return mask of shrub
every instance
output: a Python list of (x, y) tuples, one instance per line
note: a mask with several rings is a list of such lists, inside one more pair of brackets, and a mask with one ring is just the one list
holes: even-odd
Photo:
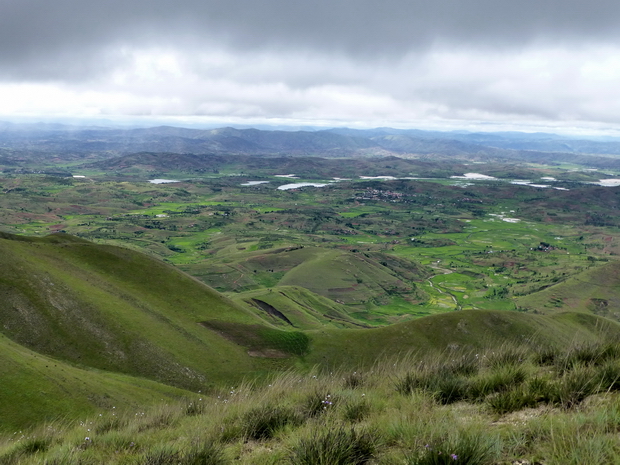
[(374, 435), (368, 432), (358, 432), (353, 429), (340, 428), (333, 430), (316, 431), (310, 437), (301, 439), (293, 448), (291, 452), (291, 462), (297, 465), (362, 465), (372, 459), (376, 451), (376, 439)]

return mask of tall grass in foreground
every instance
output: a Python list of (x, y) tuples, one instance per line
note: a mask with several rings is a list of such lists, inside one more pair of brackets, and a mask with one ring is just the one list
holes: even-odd
[(567, 351), (506, 346), (479, 353), (454, 350), (438, 354), (412, 355), (383, 363), (366, 372), (351, 371), (298, 373), (292, 371), (279, 375), (262, 385), (248, 383), (206, 396), (136, 412), (110, 410), (79, 422), (57, 422), (26, 431), (0, 436), (0, 463), (10, 465), (145, 464), (324, 464), (337, 465), (380, 464), (428, 465), (443, 464), (513, 464), (525, 460), (547, 464), (620, 464), (620, 344), (576, 344)]

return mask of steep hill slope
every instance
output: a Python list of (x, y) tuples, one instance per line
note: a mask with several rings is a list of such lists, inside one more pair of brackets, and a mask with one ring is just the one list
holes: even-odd
[(254, 315), (196, 280), (163, 263), (140, 253), (115, 247), (99, 245), (64, 235), (54, 235), (43, 238), (26, 238), (4, 234), (0, 240), (0, 266), (3, 272), (0, 276), (0, 307), (1, 333), (33, 350), (81, 365), (140, 376), (177, 386), (195, 389), (224, 380), (237, 379), (248, 373), (265, 368), (265, 360), (249, 357), (245, 350), (198, 324), (203, 321), (218, 320), (250, 324), (264, 323)]
[(14, 431), (45, 421), (90, 416), (103, 410), (111, 411), (129, 409), (142, 410), (148, 406), (191, 395), (193, 393), (148, 380), (115, 373), (82, 369), (56, 359), (38, 354), (0, 335), (0, 377), (2, 381), (0, 391), (0, 430)]

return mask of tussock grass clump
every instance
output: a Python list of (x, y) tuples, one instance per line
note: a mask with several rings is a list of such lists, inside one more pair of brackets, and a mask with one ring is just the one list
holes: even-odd
[(454, 354), (451, 356), (448, 354), (444, 356), (443, 360), (440, 358), (436, 364), (436, 371), (441, 373), (442, 372), (448, 374), (471, 376), (477, 373), (480, 368), (480, 360), (478, 355), (471, 352), (458, 355)]
[(24, 439), (16, 444), (8, 453), (0, 457), (0, 463), (7, 465), (19, 464), (24, 460), (30, 457), (31, 458), (47, 451), (52, 444), (51, 439), (43, 437), (30, 437)]
[(316, 416), (333, 410), (339, 404), (340, 400), (339, 396), (323, 392), (319, 390), (315, 390), (306, 397), (302, 405), (302, 411), (305, 416), (309, 418), (316, 417)]
[(182, 417), (182, 413), (174, 406), (165, 405), (153, 414), (145, 417), (145, 416), (138, 417), (135, 423), (136, 428), (140, 432), (152, 429), (159, 429), (171, 426), (177, 422)]
[(535, 364), (539, 366), (550, 366), (555, 364), (562, 356), (562, 352), (559, 348), (555, 347), (544, 347), (540, 347), (533, 352), (532, 359)]
[(483, 358), (485, 365), (494, 368), (503, 367), (511, 365), (518, 365), (524, 363), (527, 359), (530, 351), (526, 347), (520, 346), (505, 345), (496, 350), (488, 351), (485, 353)]
[(343, 377), (343, 387), (347, 389), (356, 389), (361, 387), (365, 385), (366, 381), (367, 381), (365, 375), (356, 371), (348, 374)]
[(112, 416), (107, 416), (96, 423), (94, 430), (96, 433), (101, 434), (111, 431), (120, 429), (125, 426), (129, 423), (129, 418), (125, 416), (121, 417), (121, 416), (114, 415)]
[(430, 393), (441, 404), (449, 404), (469, 398), (470, 387), (470, 383), (467, 378), (450, 373), (432, 372), (425, 371), (423, 372), (410, 372), (396, 382), (396, 390), (401, 393), (405, 394), (409, 394), (417, 390)]
[(601, 390), (609, 392), (616, 391), (620, 391), (620, 361), (616, 360), (610, 360), (599, 368), (598, 374)]
[(197, 400), (199, 401), (191, 401), (187, 402), (185, 409), (185, 415), (190, 416), (204, 414), (206, 410), (206, 406), (202, 400)]
[(527, 374), (524, 368), (510, 364), (506, 366), (501, 366), (493, 370), (483, 374), (472, 380), (469, 386), (468, 398), (474, 400), (482, 400), (488, 395), (509, 390), (518, 386), (525, 381)]
[(169, 448), (167, 448), (163, 450), (152, 451), (145, 454), (141, 460), (141, 465), (176, 465), (180, 463), (181, 457), (181, 452), (173, 450)]
[(574, 344), (563, 354), (555, 359), (554, 364), (555, 368), (561, 373), (571, 370), (575, 366), (598, 366), (603, 365), (610, 360), (615, 360), (620, 358), (620, 344), (609, 343), (605, 344), (589, 343), (582, 343), (578, 344)]
[(245, 438), (256, 440), (260, 440), (271, 439), (280, 430), (288, 425), (298, 426), (303, 422), (303, 418), (293, 409), (289, 407), (282, 407), (271, 405), (266, 405), (253, 408), (245, 413), (240, 419), (240, 430)]
[(555, 383), (551, 384), (551, 389), (550, 398), (551, 402), (564, 408), (571, 408), (583, 401), (587, 397), (600, 391), (601, 385), (598, 383), (596, 370), (591, 367), (583, 366), (577, 366), (562, 375)]
[(213, 442), (203, 442), (192, 447), (183, 457), (182, 465), (224, 465), (228, 463), (228, 461), (224, 456), (222, 448)]
[(487, 403), (491, 411), (496, 414), (501, 415), (525, 409), (526, 408), (535, 407), (538, 403), (535, 394), (524, 387), (521, 387), (507, 391), (499, 392), (491, 396), (487, 399)]
[(298, 465), (360, 465), (368, 463), (373, 457), (377, 448), (377, 439), (375, 435), (367, 431), (357, 431), (352, 428), (339, 427), (333, 430), (314, 431), (310, 436), (300, 439), (291, 450), (291, 463)]
[(488, 439), (477, 435), (469, 434), (461, 434), (454, 438), (449, 438), (441, 440), (436, 443), (426, 444), (423, 451), (417, 454), (408, 456), (405, 463), (408, 465), (442, 465), (446, 464), (457, 465), (483, 465), (491, 463), (494, 455), (493, 450), (493, 444)]
[(352, 423), (359, 422), (363, 420), (370, 415), (371, 411), (371, 406), (369, 402), (364, 398), (363, 399), (354, 401), (352, 400), (348, 401), (344, 406), (342, 414), (342, 418), (347, 421)]
[(159, 450), (151, 451), (144, 454), (140, 462), (141, 465), (224, 465), (229, 463), (222, 453), (222, 449), (211, 442), (206, 442), (199, 445), (195, 445), (186, 450), (180, 450), (169, 447), (165, 447)]

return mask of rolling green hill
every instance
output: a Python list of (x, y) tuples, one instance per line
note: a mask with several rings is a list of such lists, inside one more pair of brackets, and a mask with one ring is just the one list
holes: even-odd
[(620, 261), (611, 261), (601, 265), (590, 268), (562, 282), (532, 294), (514, 299), (520, 306), (543, 313), (553, 313), (571, 311), (575, 311), (591, 313), (620, 321)]
[(234, 301), (247, 305), (253, 312), (277, 326), (283, 328), (316, 329), (326, 327), (350, 328), (359, 327), (369, 327), (348, 316), (348, 310), (345, 306), (325, 297), (319, 295), (299, 286), (279, 286), (269, 289), (259, 289), (241, 293), (232, 297)]
[(234, 379), (265, 368), (263, 360), (251, 357), (240, 347), (198, 324), (203, 321), (218, 320), (250, 324), (262, 321), (251, 313), (194, 279), (180, 272), (171, 266), (140, 253), (116, 247), (98, 245), (66, 235), (54, 235), (43, 238), (32, 238), (4, 235), (0, 242), (0, 262), (3, 272), (0, 278), (0, 314), (3, 334), (26, 347), (41, 353), (81, 365), (140, 376), (180, 387), (196, 389), (227, 379)]
[[(366, 252), (329, 248), (296, 246), (271, 248), (267, 249), (235, 251), (223, 250), (221, 260), (216, 253), (208, 265), (186, 265), (182, 268), (219, 290), (237, 289), (237, 293), (230, 293), (236, 301), (246, 302), (245, 293), (251, 291), (250, 296), (262, 295), (269, 299), (271, 305), (291, 319), (298, 317), (286, 313), (294, 307), (296, 312), (306, 312), (297, 304), (292, 304), (298, 297), (287, 297), (288, 302), (274, 300), (274, 296), (288, 295), (291, 288), (304, 289), (304, 307), (313, 307), (323, 314), (330, 313), (332, 317), (328, 319), (337, 326), (346, 321), (364, 326), (394, 322), (380, 314), (380, 307), (388, 304), (396, 297), (406, 300), (409, 305), (421, 302), (426, 296), (417, 284), (432, 274), (432, 270), (417, 263), (379, 252)], [(312, 316), (305, 324), (301, 320), (292, 325), (302, 329), (311, 329), (317, 326)], [(274, 324), (282, 321), (267, 319)], [(319, 318), (323, 326), (326, 318)], [(394, 321), (398, 321), (400, 314), (395, 316)], [(262, 318), (265, 312), (257, 312)]]
[[(0, 235), (0, 322), (0, 371), (3, 381), (0, 393), (0, 407), (4, 413), (0, 428), (16, 427), (64, 415), (72, 418), (117, 404), (126, 407), (149, 404), (167, 397), (180, 397), (191, 391), (216, 388), (292, 367), (305, 370), (315, 367), (370, 367), (379, 361), (407, 353), (490, 348), (508, 341), (563, 348), (576, 341), (620, 340), (620, 324), (588, 313), (563, 313), (544, 315), (486, 310), (457, 311), (371, 329), (365, 328), (348, 314), (348, 307), (299, 286), (284, 285), (242, 292), (233, 301), (169, 265), (132, 250), (96, 244), (61, 233), (39, 238), (4, 234)], [(366, 268), (359, 263), (373, 258), (348, 252), (326, 257), (316, 251), (309, 261), (307, 257), (292, 269), (326, 259), (331, 269), (338, 264), (365, 270), (361, 279), (380, 283), (391, 276), (387, 262), (377, 269), (376, 256)], [(610, 275), (603, 267), (597, 272)]]
[(311, 332), (312, 346), (308, 361), (333, 367), (370, 367), (379, 360), (412, 352), (424, 353), (449, 350), (459, 354), (470, 350), (497, 347), (508, 342), (535, 346), (566, 347), (577, 341), (593, 342), (620, 338), (620, 324), (598, 316), (579, 313), (564, 313), (548, 316), (506, 311), (478, 310), (465, 310), (429, 316), (415, 320), (367, 330), (358, 329), (343, 331), (328, 329)]

